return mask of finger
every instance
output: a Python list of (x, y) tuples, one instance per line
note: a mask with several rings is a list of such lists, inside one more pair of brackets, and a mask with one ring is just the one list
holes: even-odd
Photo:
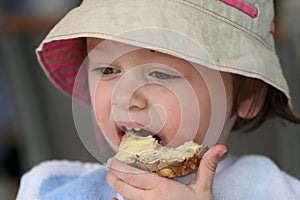
[(223, 155), (226, 153), (227, 149), (224, 145), (217, 145), (213, 147), (203, 156), (203, 157), (200, 163), (200, 165), (198, 169), (197, 174), (194, 180), (190, 186), (196, 191), (211, 191), (212, 189), (214, 176), (217, 166), (218, 163)]
[(145, 190), (150, 190), (156, 188), (161, 182), (163, 178), (158, 176), (158, 175), (135, 168), (125, 164), (114, 158), (113, 157), (110, 161), (109, 165), (110, 171), (114, 176), (123, 181), (135, 187)]
[(122, 195), (124, 199), (142, 199), (143, 194), (144, 190), (137, 188), (127, 183), (115, 176), (110, 172), (108, 172), (106, 176), (106, 180), (108, 184), (112, 188), (121, 195)]

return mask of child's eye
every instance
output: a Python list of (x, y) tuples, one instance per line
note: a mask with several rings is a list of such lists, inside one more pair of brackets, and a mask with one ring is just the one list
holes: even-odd
[(108, 75), (120, 73), (121, 71), (118, 69), (110, 67), (102, 67), (98, 68), (98, 69), (102, 75)]
[(150, 73), (150, 76), (154, 77), (158, 79), (164, 80), (165, 79), (170, 79), (179, 78), (180, 76), (170, 74), (158, 71), (154, 71)]

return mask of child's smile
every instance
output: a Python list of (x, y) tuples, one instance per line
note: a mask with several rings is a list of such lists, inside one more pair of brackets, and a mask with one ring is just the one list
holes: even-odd
[[(89, 83), (91, 98), (98, 124), (109, 143), (115, 148), (119, 145), (123, 134), (127, 131), (133, 131), (142, 136), (152, 135), (163, 145), (177, 146), (188, 140), (193, 140), (201, 144), (206, 133), (209, 124), (211, 113), (211, 98), (206, 84), (199, 72), (187, 61), (165, 54), (146, 49), (135, 49), (114, 59), (108, 59), (109, 55), (113, 54), (120, 49), (133, 48), (129, 45), (113, 42), (104, 49), (101, 45), (97, 46), (102, 40), (87, 38), (87, 47), (89, 54)], [(221, 73), (227, 90), (231, 90), (231, 78), (229, 74)], [(91, 51), (96, 47), (97, 51)], [(213, 71), (208, 69), (202, 69), (204, 70)]]

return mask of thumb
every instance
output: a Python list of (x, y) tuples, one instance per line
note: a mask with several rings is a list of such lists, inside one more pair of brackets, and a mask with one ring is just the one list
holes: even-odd
[(197, 174), (194, 180), (191, 184), (190, 186), (196, 191), (211, 191), (212, 189), (213, 181), (215, 172), (218, 164), (222, 156), (226, 153), (227, 149), (224, 145), (219, 144), (213, 147), (208, 151), (206, 152), (201, 161), (198, 169)]

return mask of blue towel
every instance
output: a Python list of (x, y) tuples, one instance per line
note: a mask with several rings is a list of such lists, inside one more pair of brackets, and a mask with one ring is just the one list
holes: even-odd
[(215, 177), (213, 190), (215, 199), (222, 200), (261, 200), (300, 200), (300, 182), (279, 169), (275, 164), (275, 163), (268, 158), (263, 156), (252, 155), (248, 155), (237, 158), (231, 156), (224, 160), (217, 171)]
[[(114, 197), (121, 200), (124, 199), (106, 184), (105, 177), (107, 169), (104, 165), (96, 164), (66, 161), (47, 161), (35, 167), (24, 175), (21, 180), (20, 188), (18, 193), (17, 200), (109, 200)], [(218, 166), (214, 182), (213, 191), (215, 200), (273, 200), (300, 200), (300, 181), (283, 172), (268, 158), (261, 156), (248, 155), (240, 158), (229, 156), (222, 160)], [(178, 178), (175, 180), (184, 183), (189, 183), (194, 177), (196, 173), (192, 173), (186, 176)]]
[(35, 167), (30, 171), (25, 174), (22, 178), (17, 200), (89, 200), (109, 200), (114, 197), (120, 199), (124, 199), (106, 184), (105, 177), (108, 169), (104, 166), (99, 164), (84, 163), (67, 161), (47, 161)]

